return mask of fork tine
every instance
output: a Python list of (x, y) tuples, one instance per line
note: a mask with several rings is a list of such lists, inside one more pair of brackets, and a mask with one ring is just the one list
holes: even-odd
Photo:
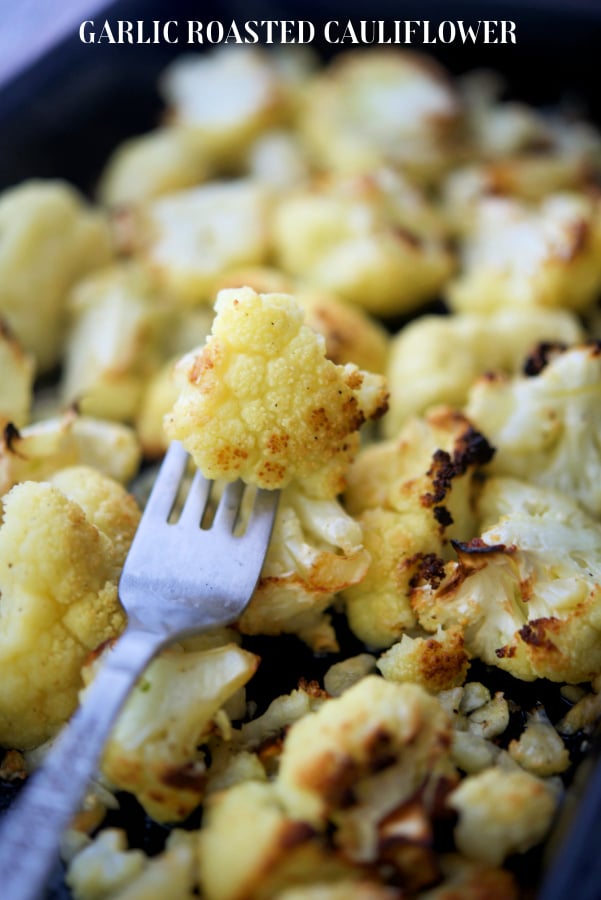
[(187, 466), (188, 456), (180, 442), (173, 441), (170, 445), (157, 475), (154, 485), (145, 507), (144, 518), (153, 517), (167, 520), (175, 502), (180, 484)]
[(231, 533), (234, 529), (238, 517), (242, 496), (244, 489), (244, 483), (240, 480), (227, 484), (215, 513), (213, 524), (213, 528), (230, 532)]
[(212, 483), (203, 476), (199, 469), (197, 470), (192, 481), (188, 495), (178, 521), (182, 527), (199, 527), (209, 499)]
[(278, 491), (263, 489), (258, 489), (254, 501), (253, 506), (245, 532), (246, 536), (262, 543), (267, 544), (270, 538), (274, 525), (279, 499), (280, 492)]

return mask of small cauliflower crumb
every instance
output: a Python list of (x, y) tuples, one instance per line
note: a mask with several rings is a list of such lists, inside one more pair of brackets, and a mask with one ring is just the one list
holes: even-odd
[(507, 856), (513, 853), (523, 853), (543, 839), (549, 828), (556, 809), (556, 799), (553, 792), (539, 779), (522, 770), (506, 771), (498, 767), (492, 767), (479, 774), (466, 777), (451, 794), (448, 800), (449, 805), (459, 813), (459, 821), (455, 829), (455, 840), (458, 848), (467, 858), (494, 865), (501, 865)]

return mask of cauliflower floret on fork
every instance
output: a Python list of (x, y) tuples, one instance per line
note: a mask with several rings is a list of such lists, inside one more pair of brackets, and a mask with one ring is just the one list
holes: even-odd
[(183, 358), (178, 365), (179, 395), (164, 425), (169, 438), (180, 439), (205, 476), (230, 481), (238, 478), (262, 488), (283, 488), (274, 534), (259, 586), (239, 625), (247, 633), (297, 633), (317, 649), (336, 649), (335, 637), (322, 615), (335, 593), (364, 577), (368, 561), (360, 526), (343, 509), (336, 497), (344, 486), (345, 473), (359, 446), (359, 428), (368, 419), (377, 417), (386, 410), (387, 396), (383, 377), (364, 372), (352, 364), (338, 366), (326, 358), (324, 339), (303, 324), (303, 312), (289, 294), (258, 294), (249, 287), (219, 292), (212, 332), (202, 349)]

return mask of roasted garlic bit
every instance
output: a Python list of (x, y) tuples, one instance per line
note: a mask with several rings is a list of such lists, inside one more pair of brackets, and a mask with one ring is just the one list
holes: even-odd
[(194, 186), (208, 179), (210, 172), (208, 161), (186, 128), (174, 126), (165, 126), (129, 139), (120, 144), (108, 160), (100, 178), (97, 190), (98, 200), (104, 206), (117, 209), (137, 204), (159, 196)]
[(263, 488), (280, 488), (301, 479), (308, 492), (321, 499), (333, 499), (343, 486), (346, 469), (358, 449), (360, 425), (386, 411), (387, 395), (382, 377), (361, 371), (355, 365), (337, 366), (325, 358), (324, 340), (303, 324), (303, 312), (291, 296), (280, 294), (257, 294), (250, 288), (222, 290), (218, 295), (212, 333), (202, 350), (187, 356), (178, 364), (179, 397), (164, 425), (169, 438), (181, 439), (206, 477), (233, 480), (240, 477)]
[(197, 835), (177, 828), (170, 833), (164, 850), (152, 858), (140, 850), (128, 848), (126, 832), (117, 828), (105, 828), (70, 861), (66, 875), (66, 882), (76, 900), (103, 900), (108, 897), (126, 900), (163, 900), (167, 895), (174, 900), (194, 900), (197, 880)]
[[(525, 358), (539, 342), (564, 342), (570, 344), (584, 339), (584, 330), (575, 314), (560, 309), (499, 309), (489, 314), (467, 313), (444, 316), (423, 316), (406, 325), (391, 341), (386, 375), (390, 391), (389, 411), (383, 421), (385, 435), (394, 438), (403, 424), (411, 415), (422, 414), (432, 407), (445, 404), (461, 409), (466, 403), (468, 392), (476, 378), (488, 372), (502, 372), (513, 373), (519, 370)], [(493, 436), (481, 427), (495, 445)]]
[(0, 313), (26, 352), (34, 354), (38, 372), (46, 372), (59, 362), (64, 333), (67, 296), (70, 289), (81, 276), (109, 262), (112, 255), (110, 234), (107, 222), (101, 214), (87, 207), (79, 193), (66, 182), (31, 180), (4, 191), (0, 200)]
[(247, 143), (261, 133), (288, 120), (294, 109), (298, 80), (302, 75), (304, 62), (297, 72), (280, 64), (282, 58), (253, 47), (224, 47), (207, 54), (182, 56), (165, 70), (160, 80), (159, 87), (166, 103), (169, 120), (188, 129), (199, 148), (205, 152), (209, 159), (222, 166), (237, 163), (243, 155)]
[(169, 306), (158, 293), (148, 271), (135, 264), (119, 264), (98, 272), (79, 282), (70, 299), (70, 325), (67, 333), (61, 395), (64, 406), (76, 403), (83, 414), (111, 420), (132, 421), (138, 410), (142, 393), (148, 379), (162, 361), (162, 336), (171, 324)]
[(413, 311), (426, 301), (438, 295), (454, 270), (454, 257), (449, 248), (441, 221), (418, 190), (408, 184), (402, 176), (389, 169), (376, 169), (368, 174), (348, 177), (332, 176), (283, 197), (274, 211), (273, 237), (276, 262), (287, 272), (302, 279), (311, 287), (333, 292), (374, 314), (386, 316)]
[(601, 414), (601, 348), (597, 343), (566, 347), (562, 344), (542, 344), (526, 362), (524, 375), (484, 377), (475, 383), (470, 392), (466, 410), (471, 421), (484, 431), (497, 450), (489, 470), (499, 475), (509, 475), (562, 492), (577, 501), (595, 517), (601, 516), (601, 486), (598, 475), (601, 465), (601, 450), (598, 439), (598, 418)]
[(249, 178), (227, 181), (215, 181), (153, 199), (122, 216), (118, 222), (118, 239), (123, 248), (148, 266), (158, 285), (175, 306), (186, 308), (212, 302), (216, 285), (231, 269), (264, 264), (268, 250), (268, 216), (270, 204), (270, 190)]
[(562, 307), (582, 313), (594, 304), (601, 287), (601, 208), (599, 199), (590, 194), (559, 193), (548, 196), (537, 206), (529, 206), (515, 199), (488, 197), (478, 202), (473, 229), (464, 239), (461, 252), (462, 261), (459, 275), (447, 285), (446, 294), (452, 309), (458, 312), (491, 312), (506, 307)]
[(315, 78), (307, 91), (300, 123), (301, 134), (322, 169), (347, 172), (370, 172), (384, 164), (393, 166), (421, 181), (433, 181), (452, 164), (457, 152), (457, 134), (462, 113), (459, 98), (445, 71), (429, 58), (408, 52), (390, 52), (380, 49), (367, 52), (341, 54)]
[(459, 820), (454, 832), (457, 849), (468, 858), (494, 866), (501, 865), (507, 856), (513, 853), (523, 853), (540, 842), (549, 831), (557, 806), (557, 796), (553, 788), (540, 779), (522, 770), (508, 770), (495, 766), (475, 775), (468, 776), (453, 790), (448, 799), (447, 803), (459, 813)]
[(597, 636), (601, 617), (600, 584), (601, 574), (601, 525), (565, 494), (512, 479), (499, 477), (488, 480), (478, 499), (480, 534), (468, 542), (454, 544), (458, 558), (433, 571), (422, 568), (422, 584), (414, 589), (410, 601), (421, 625), (429, 631), (460, 625), (468, 652), (488, 664), (499, 666), (525, 681), (537, 678), (576, 683), (589, 681), (601, 671), (601, 650)]
[(64, 467), (80, 464), (90, 466), (123, 483), (128, 482), (137, 472), (140, 461), (140, 447), (134, 431), (126, 425), (78, 415), (73, 409), (61, 416), (37, 422), (18, 431), (11, 425), (6, 426), (0, 439), (0, 496), (19, 482), (30, 480), (42, 481)]
[(443, 567), (441, 556), (449, 553), (447, 545), (450, 538), (462, 540), (471, 535), (475, 522), (472, 509), (473, 476), (476, 470), (489, 459), (492, 451), (485, 438), (461, 415), (445, 408), (431, 413), (427, 419), (411, 419), (395, 440), (383, 441), (366, 446), (348, 472), (344, 500), (346, 507), (363, 529), (363, 545), (372, 557), (366, 575), (359, 583), (344, 590), (346, 613), (353, 632), (371, 648), (383, 648), (391, 645), (417, 623), (409, 601), (413, 581), (420, 568), (431, 570), (432, 576)]
[(35, 362), (32, 354), (26, 353), (6, 323), (0, 319), (0, 370), (2, 377), (0, 381), (0, 426), (4, 427), (8, 422), (19, 427), (25, 425), (29, 418), (33, 400), (33, 387), (35, 368)]
[(0, 530), (0, 589), (2, 594), (0, 658), (4, 675), (0, 683), (0, 744), (8, 747), (33, 748), (55, 734), (73, 712), (82, 683), (80, 670), (88, 654), (121, 632), (126, 620), (116, 592), (119, 574), (139, 519), (138, 507), (119, 484), (92, 469), (63, 469), (53, 484), (28, 482), (15, 486), (3, 499), (3, 518)]
[[(191, 651), (174, 648), (164, 652), (152, 662), (127, 701), (105, 749), (102, 764), (103, 773), (113, 786), (133, 793), (148, 813), (157, 821), (178, 821), (188, 816), (201, 802), (206, 781), (206, 766), (201, 747), (215, 727), (214, 718), (227, 700), (253, 676), (258, 663), (257, 657), (233, 644), (207, 650)], [(89, 682), (94, 675), (93, 665), (83, 674)]]

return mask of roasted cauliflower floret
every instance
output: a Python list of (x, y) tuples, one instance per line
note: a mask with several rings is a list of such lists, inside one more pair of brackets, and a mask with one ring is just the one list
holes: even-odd
[(121, 829), (107, 828), (99, 833), (92, 842), (82, 849), (70, 863), (65, 879), (76, 900), (162, 900), (167, 895), (174, 900), (194, 900), (196, 882), (196, 835), (179, 830), (172, 831), (162, 852), (150, 859), (140, 850), (128, 849), (126, 833)]
[(300, 121), (301, 133), (320, 166), (326, 169), (350, 172), (370, 172), (384, 163), (391, 165), (420, 180), (433, 181), (452, 163), (456, 148), (456, 134), (461, 114), (459, 98), (445, 72), (430, 59), (409, 52), (395, 53), (381, 49), (358, 53), (347, 53), (339, 56), (316, 77), (308, 90)]
[(103, 774), (117, 788), (133, 793), (148, 813), (157, 821), (176, 821), (185, 818), (201, 801), (206, 780), (206, 765), (199, 747), (207, 738), (213, 727), (213, 718), (227, 700), (253, 676), (258, 662), (257, 657), (232, 643), (208, 650), (188, 651), (175, 648), (164, 652), (151, 663), (128, 699), (106, 746), (102, 763)]
[(476, 378), (486, 372), (516, 372), (529, 352), (541, 341), (573, 343), (584, 339), (584, 331), (576, 316), (568, 311), (545, 309), (501, 309), (491, 314), (465, 313), (447, 316), (424, 316), (406, 325), (391, 341), (386, 374), (390, 391), (390, 409), (382, 422), (387, 436), (394, 437), (405, 420), (412, 415), (422, 414), (433, 405), (445, 404), (461, 409), (466, 402), (469, 389)]
[(82, 198), (74, 188), (61, 181), (40, 181), (32, 180), (5, 191), (0, 200), (0, 230), (2, 234), (0, 249), (0, 315), (7, 323), (25, 350), (34, 355), (38, 371), (45, 372), (58, 363), (64, 334), (67, 296), (70, 289), (80, 276), (109, 262), (112, 252), (108, 225), (102, 215), (86, 207)]
[(298, 80), (311, 60), (296, 58), (297, 66), (283, 66), (282, 55), (270, 54), (257, 47), (233, 47), (229, 46), (201, 55), (185, 55), (171, 64), (164, 72), (160, 81), (160, 90), (167, 104), (171, 121), (187, 129), (196, 143), (213, 163), (222, 166), (239, 164), (248, 143), (265, 131), (286, 122), (293, 110)]
[(563, 307), (580, 313), (593, 305), (601, 287), (601, 207), (599, 199), (592, 195), (569, 193), (559, 193), (548, 196), (535, 208), (510, 198), (485, 198), (478, 205), (473, 231), (464, 240), (462, 248), (462, 265), (457, 278), (448, 284), (446, 294), (452, 309), (458, 312), (491, 312), (506, 307)]
[(570, 766), (570, 754), (558, 732), (542, 709), (537, 709), (528, 716), (525, 727), (519, 738), (511, 741), (508, 748), (510, 756), (525, 770), (540, 777), (546, 777), (563, 772)]
[(454, 833), (458, 850), (468, 858), (493, 865), (500, 865), (509, 854), (523, 853), (541, 841), (549, 830), (557, 805), (556, 793), (541, 780), (522, 770), (508, 771), (498, 767), (492, 767), (479, 774), (466, 777), (454, 790), (448, 799), (449, 805), (459, 813), (459, 821)]
[(567, 347), (552, 344), (541, 345), (526, 362), (525, 374), (482, 378), (471, 389), (466, 408), (467, 416), (485, 433), (497, 449), (489, 470), (500, 475), (509, 475), (560, 491), (576, 500), (595, 517), (601, 516), (601, 486), (599, 478), (601, 463), (601, 448), (597, 424), (601, 411), (601, 347), (596, 344)]
[(347, 514), (336, 499), (316, 499), (307, 495), (300, 484), (292, 484), (282, 491), (272, 537), (259, 582), (248, 607), (241, 615), (238, 624), (243, 633), (254, 634), (296, 633), (317, 651), (338, 650), (335, 634), (324, 612), (338, 592), (362, 580), (367, 570), (370, 555), (363, 545), (363, 533), (360, 525)]
[(81, 683), (81, 667), (90, 652), (120, 633), (126, 620), (117, 595), (117, 584), (127, 548), (140, 518), (135, 504), (122, 487), (91, 469), (82, 473), (65, 471), (57, 477), (57, 484), (28, 482), (15, 486), (3, 499), (3, 520), (0, 529), (0, 587), (2, 598), (0, 609), (0, 653), (4, 675), (0, 687), (0, 744), (9, 747), (32, 748), (55, 734), (75, 708)]
[(469, 542), (456, 544), (457, 559), (435, 572), (423, 573), (425, 583), (413, 589), (412, 604), (421, 625), (431, 632), (458, 624), (463, 628), (466, 649), (473, 656), (500, 667), (527, 681), (537, 677), (577, 683), (590, 680), (601, 671), (601, 647), (598, 637), (601, 626), (601, 526), (569, 498), (560, 493), (508, 478), (492, 478), (486, 483), (479, 498), (480, 535)]
[(337, 829), (336, 841), (348, 858), (358, 862), (374, 862), (379, 852), (378, 827), (387, 816), (400, 808), (427, 779), (450, 745), (451, 729), (447, 715), (437, 701), (417, 685), (392, 683), (370, 674), (343, 693), (340, 697), (327, 701), (317, 711), (302, 718), (291, 727), (286, 738), (276, 785), (288, 814), (321, 831), (331, 822)]
[(164, 126), (142, 135), (131, 138), (120, 144), (108, 160), (100, 179), (97, 191), (100, 202), (109, 207), (120, 208), (145, 201), (149, 199), (193, 186), (206, 180), (210, 171), (207, 159), (187, 129), (174, 126)]
[(389, 647), (417, 623), (409, 601), (412, 583), (420, 566), (432, 563), (436, 569), (450, 537), (464, 539), (471, 536), (474, 522), (472, 511), (472, 481), (475, 470), (490, 458), (492, 450), (486, 441), (462, 415), (441, 408), (425, 419), (411, 419), (395, 440), (383, 441), (368, 446), (361, 452), (348, 472), (344, 503), (363, 529), (363, 543), (371, 558), (368, 571), (361, 581), (343, 592), (348, 619), (353, 632), (369, 646), (375, 648)]
[(429, 638), (414, 637), (404, 634), (399, 642), (390, 647), (379, 659), (377, 663), (378, 668), (386, 679), (397, 682), (410, 682), (418, 684), (433, 693), (448, 689), (464, 682), (469, 668), (469, 659), (464, 646), (464, 639), (460, 628), (451, 627), (446, 631)]
[(233, 480), (240, 477), (261, 487), (280, 488), (300, 478), (308, 491), (323, 499), (333, 498), (342, 488), (345, 470), (358, 449), (359, 429), (366, 419), (377, 417), (386, 410), (387, 396), (382, 377), (366, 373), (351, 364), (340, 368), (325, 358), (323, 340), (302, 323), (302, 311), (290, 296), (274, 294), (259, 295), (249, 288), (223, 290), (218, 295), (212, 333), (202, 350), (183, 359), (179, 365), (180, 395), (164, 424), (168, 437), (181, 440), (205, 476)]
[(446, 241), (443, 228), (420, 193), (406, 183), (401, 176), (388, 170), (380, 170), (367, 175), (341, 178), (333, 176), (283, 197), (277, 205), (274, 213), (273, 238), (276, 262), (287, 272), (306, 281), (312, 287), (332, 292), (375, 314), (386, 316), (413, 311), (426, 301), (437, 296), (454, 270), (455, 261)]
[(161, 349), (162, 335), (171, 325), (168, 307), (157, 294), (147, 272), (135, 265), (116, 265), (93, 274), (79, 283), (70, 300), (71, 321), (66, 340), (61, 396), (64, 405), (75, 403), (83, 414), (130, 422), (135, 416), (146, 381), (162, 361)]
[(140, 446), (132, 429), (125, 425), (79, 415), (72, 410), (60, 417), (43, 420), (28, 426), (19, 431), (10, 425), (6, 426), (0, 438), (0, 494), (6, 493), (13, 485), (26, 480), (42, 481), (64, 467), (79, 464), (90, 466), (123, 483), (128, 482), (137, 472), (140, 461)]
[(2, 374), (0, 385), (0, 427), (10, 422), (17, 426), (25, 425), (29, 418), (33, 399), (33, 385), (35, 369), (34, 356), (25, 352), (6, 324), (0, 318), (0, 370)]
[(293, 817), (287, 812), (274, 784), (248, 781), (214, 796), (206, 805), (206, 819), (199, 840), (201, 894), (209, 900), (265, 900), (279, 895), (280, 890), (293, 885), (303, 885), (316, 880), (328, 882), (361, 876), (351, 865), (330, 849), (310, 825)]
[(214, 295), (216, 284), (229, 270), (243, 266), (261, 265), (266, 261), (269, 245), (268, 222), (270, 207), (270, 193), (267, 187), (248, 178), (228, 181), (216, 181), (161, 196), (138, 206), (122, 217), (119, 240), (124, 249), (132, 252), (148, 266), (161, 288), (182, 308), (210, 302)]

